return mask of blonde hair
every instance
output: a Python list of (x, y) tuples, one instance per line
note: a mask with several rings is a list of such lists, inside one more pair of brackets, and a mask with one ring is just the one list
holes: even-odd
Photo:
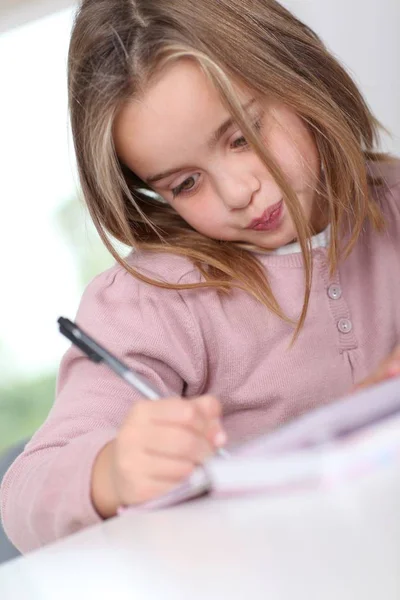
[[(373, 116), (352, 79), (329, 52), (315, 33), (274, 0), (200, 0), (83, 0), (75, 19), (69, 54), (69, 101), (73, 136), (83, 194), (92, 218), (105, 245), (120, 264), (136, 278), (159, 287), (175, 289), (187, 289), (213, 286), (223, 293), (237, 287), (250, 293), (272, 311), (287, 321), (273, 294), (263, 268), (254, 253), (235, 243), (210, 239), (195, 231), (166, 203), (146, 193), (150, 188), (118, 160), (113, 140), (113, 126), (117, 115), (125, 103), (133, 97), (144, 93), (151, 80), (171, 61), (188, 58), (197, 62), (212, 81), (245, 136), (276, 180), (295, 224), (304, 259), (305, 289), (303, 309), (296, 326), (295, 337), (300, 330), (306, 317), (311, 287), (312, 263), (310, 243), (311, 232), (295, 193), (246, 117), (236, 96), (232, 82), (236, 80), (259, 96), (275, 99), (289, 107), (306, 123), (314, 137), (325, 176), (317, 194), (328, 204), (331, 229), (329, 256), (331, 272), (336, 270), (340, 257), (350, 254), (367, 219), (379, 231), (384, 225), (378, 205), (369, 194), (369, 184), (379, 185), (383, 182), (369, 179), (366, 162), (389, 157), (375, 152), (380, 124)], [(203, 280), (197, 284), (173, 284), (150, 279), (134, 269), (114, 248), (110, 236), (132, 248), (183, 255), (189, 258), (202, 274)], [(340, 240), (345, 229), (350, 233), (347, 245), (342, 248)]]

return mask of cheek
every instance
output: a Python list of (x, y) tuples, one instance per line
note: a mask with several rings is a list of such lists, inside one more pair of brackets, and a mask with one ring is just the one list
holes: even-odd
[(219, 240), (232, 241), (236, 239), (236, 233), (227, 222), (226, 212), (218, 199), (211, 194), (204, 194), (201, 199), (188, 199), (183, 202), (175, 203), (175, 209), (187, 223), (193, 227), (197, 231), (207, 237)]
[(295, 141), (285, 136), (281, 136), (274, 145), (273, 152), (275, 158), (289, 180), (294, 183), (299, 177), (309, 179), (318, 167), (318, 158), (316, 150), (310, 140), (304, 137)]
[(221, 228), (222, 220), (222, 215), (219, 209), (219, 205), (215, 198), (213, 198), (211, 192), (207, 194), (202, 194), (202, 197), (191, 197), (177, 201), (172, 203), (173, 208), (178, 212), (183, 219), (194, 228), (201, 233), (210, 235), (217, 234)]
[(309, 181), (314, 178), (319, 170), (319, 160), (317, 148), (312, 135), (300, 119), (292, 115), (285, 123), (278, 123), (273, 127), (269, 141), (269, 149), (287, 177), (292, 184), (295, 186), (299, 178)]

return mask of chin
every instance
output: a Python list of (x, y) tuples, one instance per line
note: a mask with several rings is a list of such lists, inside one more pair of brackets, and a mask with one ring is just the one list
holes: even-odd
[(282, 247), (298, 241), (295, 233), (291, 232), (291, 233), (284, 234), (278, 231), (275, 236), (270, 235), (272, 234), (267, 234), (264, 239), (259, 239), (257, 245), (268, 250), (275, 250)]
[(291, 228), (285, 232), (282, 231), (274, 244), (275, 249), (292, 244), (298, 242), (297, 232), (292, 228)]

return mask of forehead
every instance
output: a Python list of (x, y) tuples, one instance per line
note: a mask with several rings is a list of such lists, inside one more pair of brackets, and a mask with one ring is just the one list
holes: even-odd
[[(224, 106), (217, 91), (199, 66), (194, 61), (182, 60), (170, 65), (155, 82), (151, 84), (141, 98), (130, 101), (122, 109), (116, 119), (114, 129), (114, 139), (117, 152), (122, 161), (141, 177), (146, 170), (160, 167), (167, 168), (181, 162), (195, 161), (206, 152), (206, 146), (208, 138), (227, 116), (228, 112)], [(244, 102), (251, 95), (236, 86), (239, 99)]]

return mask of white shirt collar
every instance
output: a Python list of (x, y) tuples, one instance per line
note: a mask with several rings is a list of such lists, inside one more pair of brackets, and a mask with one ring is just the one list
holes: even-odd
[[(326, 229), (311, 238), (311, 245), (312, 249), (323, 247), (324, 248), (328, 247), (330, 242), (331, 227), (329, 224)], [(301, 247), (298, 242), (294, 242), (271, 251), (270, 254), (277, 255), (284, 255), (297, 253), (301, 253)]]

